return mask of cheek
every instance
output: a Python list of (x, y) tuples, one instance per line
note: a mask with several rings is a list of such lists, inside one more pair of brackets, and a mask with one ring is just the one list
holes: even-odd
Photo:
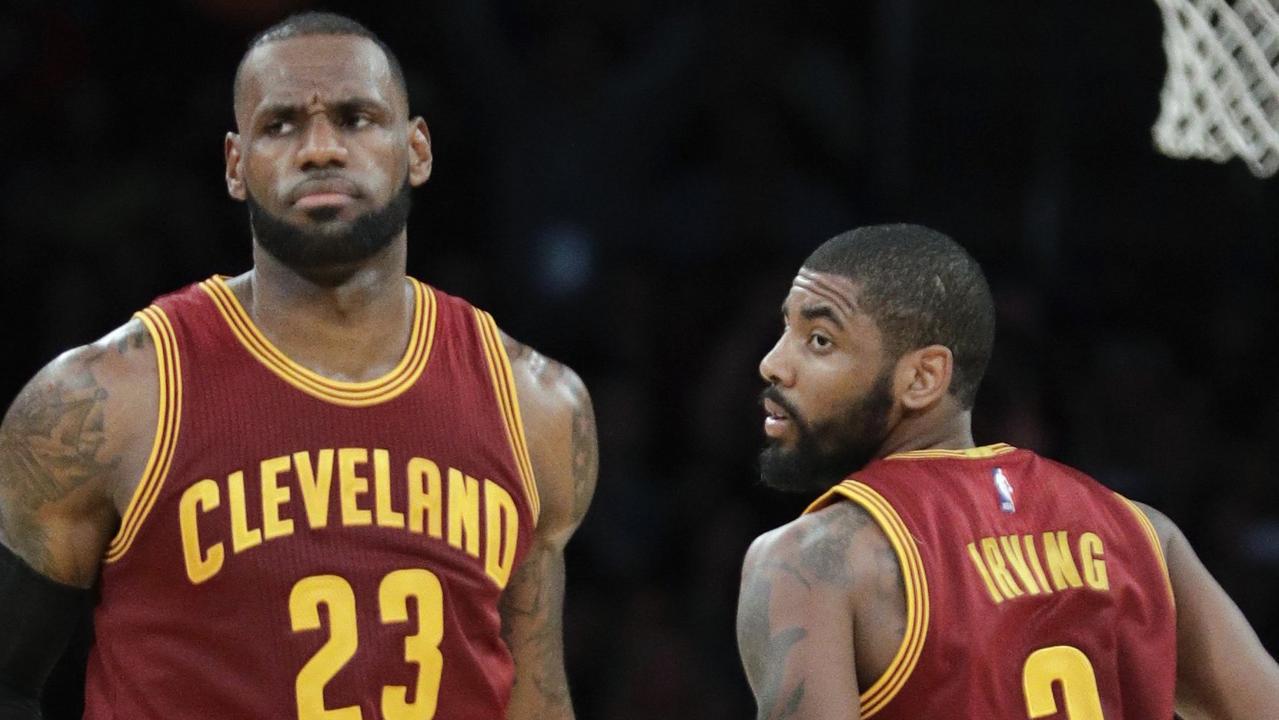
[(802, 397), (798, 399), (804, 418), (810, 425), (821, 424), (844, 414), (858, 399), (860, 392), (856, 378), (850, 367), (842, 363), (834, 363), (827, 365), (820, 365), (809, 368), (807, 382), (803, 383)]
[(242, 162), (242, 174), (245, 185), (249, 192), (257, 202), (269, 207), (277, 205), (283, 189), (279, 158), (273, 155), (256, 152), (247, 155)]
[(384, 184), (391, 185), (396, 184), (404, 173), (408, 164), (408, 154), (407, 141), (393, 133), (372, 133), (365, 139), (362, 156), (366, 159), (364, 170), (368, 173), (370, 183), (375, 183), (380, 187)]

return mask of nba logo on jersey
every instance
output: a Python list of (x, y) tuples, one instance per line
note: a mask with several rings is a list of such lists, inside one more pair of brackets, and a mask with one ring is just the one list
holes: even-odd
[(1015, 512), (1015, 506), (1013, 500), (1013, 489), (1011, 484), (1002, 470), (1002, 468), (995, 468), (993, 471), (993, 479), (999, 501), (1000, 510), (1005, 513), (1011, 513)]

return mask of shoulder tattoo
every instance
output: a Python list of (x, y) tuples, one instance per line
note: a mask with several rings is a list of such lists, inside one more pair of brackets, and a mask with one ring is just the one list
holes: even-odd
[[(105, 457), (104, 408), (109, 394), (92, 373), (92, 365), (107, 349), (96, 348), (62, 372), (42, 372), (25, 388), (11, 406), (0, 430), (0, 534), (9, 546), (36, 569), (47, 574), (51, 568), (50, 540), (38, 520), (41, 511), (64, 500), (87, 484), (107, 478), (120, 462), (119, 457)], [(134, 342), (126, 335), (125, 342)]]

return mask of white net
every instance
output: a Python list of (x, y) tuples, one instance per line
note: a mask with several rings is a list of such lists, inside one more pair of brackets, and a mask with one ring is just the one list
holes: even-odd
[(1178, 158), (1197, 157), (1223, 162), (1236, 155), (1245, 161), (1255, 175), (1267, 178), (1279, 170), (1279, 28), (1279, 13), (1271, 0), (1156, 0), (1163, 12), (1168, 70), (1161, 96), (1161, 113), (1152, 130), (1156, 144), (1165, 155)]

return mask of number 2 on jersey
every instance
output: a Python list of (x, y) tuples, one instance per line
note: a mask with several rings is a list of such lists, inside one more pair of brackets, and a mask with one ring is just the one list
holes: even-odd
[(1075, 647), (1062, 645), (1044, 648), (1033, 652), (1027, 659), (1023, 668), (1023, 685), (1029, 719), (1034, 719), (1052, 716), (1059, 712), (1053, 695), (1052, 686), (1054, 682), (1060, 682), (1068, 720), (1104, 720), (1093, 667), (1086, 655)]
[[(408, 702), (409, 689), (404, 686), (387, 686), (382, 689), (381, 710), (385, 720), (430, 720), (436, 713), (443, 663), (439, 645), (443, 636), (443, 592), (438, 577), (424, 569), (402, 569), (387, 574), (379, 585), (378, 602), (381, 621), (385, 624), (408, 622), (409, 597), (415, 598), (417, 609), (417, 632), (404, 640), (405, 661), (419, 666), (413, 703)], [(358, 634), (355, 595), (349, 583), (335, 574), (305, 577), (295, 584), (290, 594), (289, 609), (293, 632), (313, 631), (322, 628), (318, 607), (326, 605), (329, 617), (329, 638), (301, 669), (296, 680), (298, 720), (364, 720), (359, 706), (330, 709), (324, 705), (324, 687), (354, 655), (358, 646)]]

